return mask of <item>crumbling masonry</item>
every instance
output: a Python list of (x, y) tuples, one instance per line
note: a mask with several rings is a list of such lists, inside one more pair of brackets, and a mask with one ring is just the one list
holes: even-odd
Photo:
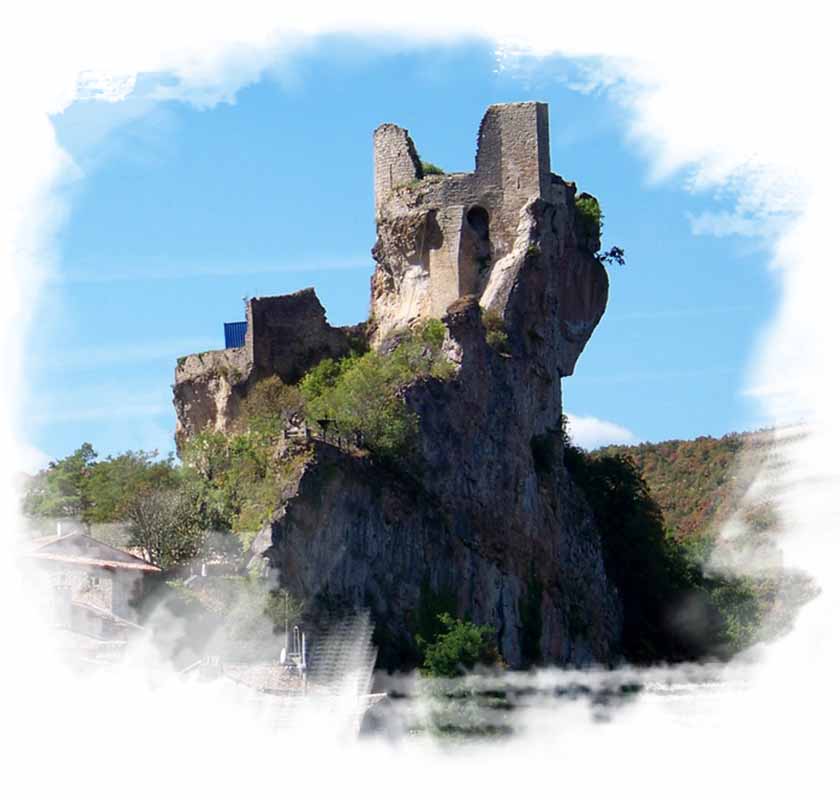
[[(475, 172), (427, 177), (422, 193), (414, 191), (423, 177), (422, 167), (408, 132), (392, 124), (383, 124), (374, 132), (374, 154), (376, 219), (380, 235), (403, 222), (415, 232), (414, 246), (405, 254), (411, 265), (428, 274), (430, 283), (425, 314), (441, 317), (453, 301), (465, 295), (476, 293), (495, 262), (511, 250), (521, 209), (528, 200), (536, 197), (547, 199), (551, 181), (547, 106), (543, 103), (531, 102), (490, 106), (479, 129)], [(416, 200), (422, 196), (422, 210), (417, 210)]]

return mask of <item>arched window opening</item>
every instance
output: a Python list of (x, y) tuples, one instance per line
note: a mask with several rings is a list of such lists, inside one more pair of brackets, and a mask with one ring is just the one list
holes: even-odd
[(480, 206), (474, 206), (467, 211), (466, 220), (473, 235), (472, 250), (472, 256), (479, 275), (491, 267), (492, 257), (489, 226), (489, 215), (486, 209)]
[(479, 240), (480, 241), (489, 241), (489, 214), (485, 208), (478, 206), (474, 206), (467, 212), (467, 221)]

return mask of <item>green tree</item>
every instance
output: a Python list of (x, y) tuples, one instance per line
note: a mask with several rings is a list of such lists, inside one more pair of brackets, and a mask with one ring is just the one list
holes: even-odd
[(25, 493), (23, 501), (23, 510), (26, 515), (46, 517), (68, 517), (83, 518), (91, 504), (87, 486), (97, 454), (90, 443), (84, 443), (68, 457), (52, 462), (31, 481)]
[(196, 506), (192, 497), (183, 491), (169, 489), (165, 490), (153, 490), (133, 498), (126, 509), (126, 515), (129, 527), (130, 545), (141, 549), (149, 562), (166, 569), (189, 562), (200, 554), (204, 542), (205, 534), (196, 511)]
[(494, 641), (494, 630), (489, 626), (480, 626), (468, 621), (456, 618), (448, 613), (443, 613), (437, 617), (443, 629), (431, 642), (418, 635), (417, 641), (423, 655), (422, 672), (430, 677), (454, 678), (464, 674), (480, 664), (489, 666), (501, 664), (501, 659)]
[(389, 353), (368, 352), (360, 356), (350, 356), (338, 362), (328, 359), (322, 361), (301, 380), (300, 390), (306, 400), (307, 418), (314, 424), (326, 419), (339, 434), (351, 439), (358, 434), (373, 453), (388, 460), (406, 462), (412, 460), (418, 425), (417, 415), (406, 406), (400, 395), (400, 389), (417, 378), (427, 376), (444, 379), (451, 375), (453, 368), (440, 351), (446, 331), (440, 320), (428, 320), (418, 331), (404, 333)]
[(82, 519), (88, 523), (105, 523), (125, 520), (127, 508), (134, 499), (153, 490), (173, 489), (178, 486), (179, 478), (172, 454), (164, 460), (158, 459), (158, 451), (131, 451), (94, 463), (90, 467), (84, 487), (86, 501)]

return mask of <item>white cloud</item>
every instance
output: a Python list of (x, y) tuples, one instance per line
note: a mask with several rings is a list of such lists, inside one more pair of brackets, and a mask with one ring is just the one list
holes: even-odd
[(567, 413), (568, 427), (568, 432), (574, 444), (588, 450), (611, 444), (632, 444), (638, 441), (638, 437), (628, 429), (615, 423), (590, 416), (579, 416)]
[(687, 214), (692, 234), (697, 235), (711, 235), (717, 238), (734, 235), (746, 236), (750, 237), (765, 234), (765, 226), (760, 220), (729, 212), (714, 213), (706, 211), (699, 214)]

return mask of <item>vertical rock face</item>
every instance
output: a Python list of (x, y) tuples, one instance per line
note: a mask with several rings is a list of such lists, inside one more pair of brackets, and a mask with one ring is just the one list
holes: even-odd
[[(377, 267), (371, 281), (370, 344), (386, 350), (394, 334), (420, 320), (438, 316), (447, 328), (443, 350), (456, 369), (453, 379), (417, 379), (402, 390), (402, 399), (418, 416), (421, 469), (409, 478), (370, 459), (318, 443), (294, 486), (279, 500), (272, 522), (254, 541), (254, 558), (264, 557), (290, 591), (311, 600), (313, 613), (371, 609), (383, 662), (396, 667), (417, 653), (413, 639), (419, 615), (445, 600), (455, 613), (495, 627), (502, 656), (514, 667), (538, 657), (558, 663), (604, 662), (616, 654), (622, 622), (618, 596), (605, 575), (599, 537), (589, 508), (568, 477), (562, 462), (561, 379), (570, 373), (606, 307), (609, 281), (594, 252), (600, 243), (584, 239), (575, 212), (575, 186), (550, 173), (547, 106), (538, 102), (490, 106), (479, 129), (476, 168), (472, 173), (426, 177), (408, 132), (389, 123), (374, 132), (374, 168), (377, 239), (373, 252)], [(341, 341), (317, 324), (297, 324), (299, 311), (275, 298), (276, 331), (285, 323), (283, 341), (299, 332), (313, 342), (286, 343), (279, 357), (265, 341), (266, 329), (249, 317), (248, 363), (268, 347), (260, 372), (295, 379), (319, 357), (341, 352)], [(229, 412), (221, 392), (214, 406), (217, 420)]]

